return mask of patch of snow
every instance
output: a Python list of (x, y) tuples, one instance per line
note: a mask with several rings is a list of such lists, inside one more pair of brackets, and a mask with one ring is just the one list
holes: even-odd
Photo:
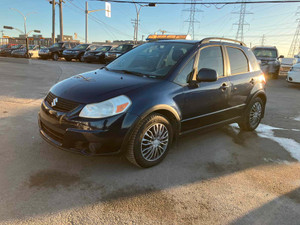
[(300, 121), (300, 116), (296, 117), (295, 116), (294, 120), (299, 121)]
[[(299, 161), (300, 163), (300, 144), (296, 141), (292, 139), (288, 138), (280, 137), (276, 137), (274, 134), (274, 130), (288, 130), (288, 129), (273, 127), (268, 125), (262, 124), (260, 124), (256, 129), (257, 135), (263, 138), (266, 138), (272, 140), (276, 142), (290, 153), (292, 157)], [(231, 124), (232, 127), (236, 129), (238, 128), (238, 124), (234, 123), (236, 124)], [(297, 129), (290, 129), (293, 131), (300, 131)]]

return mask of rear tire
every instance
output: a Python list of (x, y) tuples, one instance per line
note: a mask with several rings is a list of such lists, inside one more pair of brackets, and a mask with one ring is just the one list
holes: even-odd
[(145, 168), (151, 167), (156, 165), (160, 163), (166, 156), (168, 152), (172, 142), (173, 136), (173, 131), (171, 123), (162, 115), (157, 113), (155, 113), (148, 116), (137, 124), (133, 130), (129, 139), (129, 141), (126, 154), (126, 158), (132, 163), (140, 167)]
[(241, 130), (248, 131), (252, 131), (256, 129), (260, 123), (261, 120), (264, 113), (265, 107), (265, 106), (261, 98), (257, 97), (253, 99), (252, 99), (248, 105), (241, 120), (238, 123), (239, 126)]

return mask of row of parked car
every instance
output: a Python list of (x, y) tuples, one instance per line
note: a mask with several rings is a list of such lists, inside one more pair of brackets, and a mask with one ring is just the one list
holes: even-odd
[[(52, 59), (56, 61), (60, 58), (63, 58), (67, 61), (78, 60), (81, 62), (91, 62), (106, 63), (110, 62), (121, 55), (129, 51), (136, 46), (132, 44), (122, 44), (118, 46), (108, 45), (82, 44), (78, 44), (73, 42), (59, 42), (54, 44), (48, 48), (43, 46), (35, 45), (29, 45), (29, 57), (38, 57), (41, 59)], [(0, 46), (0, 56), (4, 56), (9, 57), (9, 56), (16, 57), (26, 57), (26, 47), (23, 45), (18, 45), (9, 44)]]

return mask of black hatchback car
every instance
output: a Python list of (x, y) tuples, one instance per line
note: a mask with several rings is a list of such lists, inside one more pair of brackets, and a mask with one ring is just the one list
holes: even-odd
[(107, 64), (108, 63), (114, 60), (123, 54), (133, 49), (134, 47), (134, 45), (132, 44), (124, 44), (117, 46), (118, 47), (112, 49), (109, 51), (105, 53), (104, 62), (105, 63)]
[(80, 44), (71, 49), (64, 50), (62, 54), (66, 61), (71, 61), (73, 59), (79, 60), (80, 62), (84, 62), (84, 56), (85, 52), (87, 52), (95, 50), (99, 46), (91, 44)]
[(88, 63), (92, 62), (105, 63), (104, 59), (105, 57), (105, 53), (109, 51), (112, 47), (113, 46), (99, 46), (98, 48), (92, 51), (86, 51), (83, 57), (84, 57), (84, 61)]
[(6, 48), (1, 49), (0, 54), (0, 56), (4, 56), (8, 57), (11, 56), (12, 51), (17, 50), (24, 48), (24, 46), (20, 44), (18, 45), (8, 46), (10, 47)]
[(174, 139), (179, 135), (205, 128), (237, 122), (242, 130), (252, 131), (258, 126), (264, 115), (266, 101), (265, 86), (265, 78), (252, 51), (241, 42), (222, 38), (216, 39), (208, 38), (201, 41), (184, 41), (174, 40), (153, 42), (144, 44), (121, 56), (104, 68), (71, 77), (53, 86), (43, 102), (39, 114), (39, 123), (41, 136), (47, 141), (62, 149), (87, 155), (108, 155), (124, 153), (129, 161), (141, 167), (151, 167), (161, 162), (165, 157)]

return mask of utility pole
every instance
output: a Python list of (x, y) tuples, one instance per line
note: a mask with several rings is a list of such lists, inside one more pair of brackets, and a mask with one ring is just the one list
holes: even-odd
[(261, 41), (261, 45), (264, 46), (265, 39), (265, 35), (263, 35)]
[(60, 41), (63, 41), (64, 40), (63, 29), (63, 10), (62, 3), (65, 3), (64, 0), (59, 0), (59, 1), (58, 5), (59, 3), (60, 18)]
[(52, 4), (52, 42), (54, 45), (55, 41), (55, 4), (56, 4), (55, 0), (49, 1), (50, 4)]
[(186, 33), (190, 34), (193, 40), (195, 39), (195, 27), (194, 29), (195, 23), (200, 23), (199, 21), (195, 19), (196, 13), (203, 12), (203, 11), (196, 8), (196, 0), (190, 0), (191, 5), (190, 8), (191, 9), (186, 9), (182, 11), (186, 11), (190, 12), (189, 19), (183, 22), (187, 22), (189, 23), (188, 32)]
[[(288, 53), (288, 57), (294, 57), (295, 53), (297, 54), (299, 53), (300, 49), (300, 45), (299, 41), (300, 42), (299, 38), (300, 34), (300, 18), (299, 18), (296, 20), (298, 23), (293, 39)], [(300, 13), (300, 7), (298, 7), (296, 14), (297, 15), (299, 15)], [(297, 50), (298, 52), (296, 52)]]
[(252, 14), (251, 12), (247, 12), (246, 10), (246, 6), (245, 2), (248, 0), (242, 0), (241, 3), (241, 7), (239, 12), (233, 12), (233, 14), (239, 14), (239, 22), (234, 24), (235, 25), (239, 26), (238, 27), (236, 35), (236, 39), (242, 41), (243, 43), (244, 39), (244, 25), (249, 26), (249, 24), (247, 23), (245, 23), (245, 15), (248, 14)]

